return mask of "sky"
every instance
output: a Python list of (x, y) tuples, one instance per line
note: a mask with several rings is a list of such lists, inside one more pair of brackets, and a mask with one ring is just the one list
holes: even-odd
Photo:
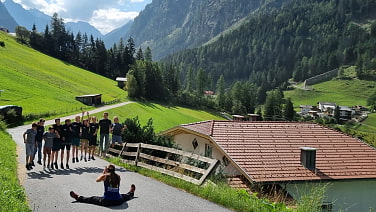
[(51, 16), (56, 12), (58, 13), (59, 17), (63, 18), (65, 23), (70, 22), (84, 21), (89, 23), (98, 29), (103, 35), (115, 29), (120, 27), (136, 17), (140, 11), (144, 9), (147, 4), (151, 3), (152, 0), (13, 0), (13, 1), (22, 5), (26, 9), (35, 8)]

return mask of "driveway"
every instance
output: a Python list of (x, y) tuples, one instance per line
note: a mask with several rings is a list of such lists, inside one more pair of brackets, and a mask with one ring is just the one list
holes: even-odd
[[(99, 196), (103, 195), (103, 183), (97, 183), (94, 181), (108, 163), (108, 162), (97, 157), (95, 161), (74, 163), (70, 163), (70, 169), (48, 170), (37, 164), (32, 171), (27, 171), (25, 167), (25, 151), (22, 136), (23, 132), (32, 125), (29, 124), (24, 126), (8, 129), (17, 145), (19, 167), (18, 175), (27, 195), (29, 206), (33, 211), (40, 211), (44, 212), (57, 211), (88, 211), (92, 212), (101, 211), (125, 210), (131, 212), (187, 211), (192, 212), (213, 211), (220, 212), (229, 210), (210, 202), (155, 180), (138, 174), (119, 167), (116, 170), (121, 177), (121, 193), (128, 192), (130, 185), (135, 183), (136, 187), (135, 198), (127, 202), (120, 206), (108, 207), (104, 207), (82, 203), (75, 202), (69, 195), (69, 191), (73, 190), (80, 195), (85, 196)], [(131, 102), (117, 104), (103, 107), (90, 111), (91, 114), (122, 106)], [(47, 120), (46, 125), (52, 125), (54, 120)], [(72, 118), (76, 115), (66, 117), (62, 117), (62, 121), (66, 118)]]

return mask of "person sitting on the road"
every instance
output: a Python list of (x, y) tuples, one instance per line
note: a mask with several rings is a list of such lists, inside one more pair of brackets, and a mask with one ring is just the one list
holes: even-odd
[(103, 170), (103, 172), (96, 180), (96, 182), (104, 182), (104, 195), (100, 196), (84, 197), (77, 194), (73, 191), (70, 191), (70, 196), (76, 200), (76, 201), (86, 203), (104, 206), (113, 206), (120, 205), (129, 200), (133, 198), (135, 190), (135, 186), (136, 185), (132, 184), (129, 192), (125, 194), (120, 194), (119, 190), (120, 186), (120, 180), (121, 180), (119, 175), (115, 173), (115, 166), (111, 164)]

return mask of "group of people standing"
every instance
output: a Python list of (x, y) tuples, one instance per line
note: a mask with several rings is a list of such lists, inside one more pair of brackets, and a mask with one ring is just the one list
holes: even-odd
[[(35, 166), (34, 159), (38, 152), (38, 158), (37, 163), (42, 165), (42, 151), (43, 153), (43, 166), (52, 169), (58, 169), (58, 162), (59, 150), (60, 152), (60, 168), (64, 170), (64, 161), (65, 163), (65, 168), (69, 169), (70, 151), (72, 151), (72, 163), (77, 163), (83, 160), (86, 162), (91, 160), (95, 160), (94, 154), (98, 145), (97, 140), (97, 135), (99, 132), (99, 156), (106, 157), (110, 143), (110, 133), (112, 133), (112, 146), (116, 143), (121, 144), (123, 143), (121, 133), (126, 129), (126, 125), (119, 124), (119, 118), (115, 116), (114, 119), (114, 123), (108, 118), (108, 114), (106, 111), (103, 115), (103, 119), (98, 122), (95, 116), (90, 117), (89, 112), (86, 112), (87, 117), (88, 118), (84, 119), (85, 112), (82, 111), (82, 116), (76, 116), (74, 122), (69, 119), (64, 120), (64, 124), (62, 124), (60, 118), (56, 118), (55, 122), (52, 126), (48, 127), (48, 131), (45, 131), (45, 120), (41, 119), (36, 123), (32, 123), (32, 127), (26, 130), (23, 135), (26, 151), (26, 169), (31, 170)], [(82, 151), (79, 159), (78, 152), (79, 148)], [(43, 146), (43, 140), (45, 141)]]

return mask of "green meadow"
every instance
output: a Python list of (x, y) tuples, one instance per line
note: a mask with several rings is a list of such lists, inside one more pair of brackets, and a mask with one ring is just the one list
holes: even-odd
[(75, 96), (90, 94), (102, 94), (102, 101), (110, 101), (118, 99), (124, 101), (128, 94), (123, 90), (117, 87), (116, 81), (97, 75), (93, 73), (76, 67), (54, 58), (48, 56), (16, 42), (15, 38), (0, 32), (0, 41), (5, 41), (5, 47), (0, 47), (0, 90), (4, 90), (0, 97), (0, 105), (17, 105), (23, 107), (23, 114), (36, 114), (53, 112), (59, 115), (69, 113), (79, 110), (81, 107), (88, 108), (88, 107), (75, 100)]
[[(124, 122), (125, 119), (138, 117), (139, 121), (142, 126), (147, 124), (147, 122), (151, 117), (153, 120), (153, 124), (154, 128), (157, 133), (178, 125), (206, 120), (221, 120), (225, 119), (217, 114), (204, 111), (180, 107), (172, 107), (160, 105), (161, 104), (135, 102), (118, 108), (112, 109), (107, 111), (111, 120), (114, 116), (118, 116), (120, 121)], [(100, 119), (102, 117), (102, 113), (92, 114)]]
[(334, 80), (328, 81), (310, 86), (314, 89), (310, 90), (306, 90), (296, 89), (284, 92), (285, 98), (291, 98), (295, 108), (299, 108), (300, 105), (317, 105), (318, 102), (334, 102), (338, 105), (345, 106), (350, 106), (359, 105), (366, 106), (366, 101), (369, 95), (373, 92), (375, 88), (376, 82), (372, 81), (368, 81), (355, 79), (348, 80)]

